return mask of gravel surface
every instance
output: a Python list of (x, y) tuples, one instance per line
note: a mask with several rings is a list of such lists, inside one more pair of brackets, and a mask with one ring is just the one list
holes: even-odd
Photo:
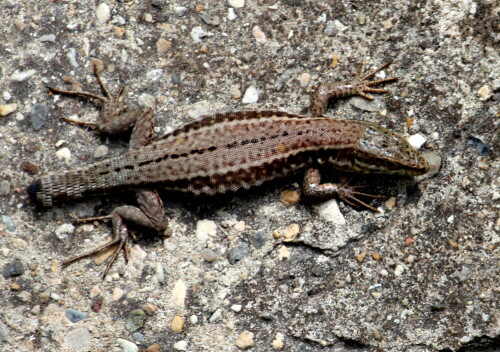
[[(0, 0), (0, 218), (0, 351), (241, 351), (494, 351), (500, 344), (499, 282), (500, 170), (498, 161), (500, 112), (500, 6), (497, 0), (339, 1), (288, 0), (168, 1), (110, 1)], [(155, 135), (160, 136), (202, 115), (233, 110), (274, 109), (307, 114), (310, 93), (319, 82), (349, 81), (363, 62), (365, 71), (388, 61), (394, 62), (377, 77), (400, 76), (400, 81), (385, 85), (391, 94), (379, 95), (374, 102), (351, 98), (333, 103), (325, 113), (330, 116), (375, 121), (410, 138), (432, 162), (434, 172), (416, 180), (363, 176), (355, 179), (373, 185), (386, 198), (372, 202), (382, 213), (364, 212), (337, 202), (305, 202), (298, 199), (300, 176), (237, 195), (197, 199), (164, 196), (169, 229), (163, 238), (139, 235), (126, 265), (121, 255), (104, 281), (99, 279), (104, 267), (86, 259), (61, 269), (62, 260), (90, 249), (110, 237), (110, 224), (100, 222), (76, 223), (74, 218), (103, 215), (134, 197), (130, 194), (103, 196), (41, 210), (28, 199), (24, 188), (42, 172), (76, 167), (101, 158), (122, 153), (127, 147), (126, 139), (95, 135), (90, 129), (65, 122), (64, 117), (93, 123), (98, 109), (85, 100), (47, 94), (46, 84), (66, 89), (77, 87), (99, 92), (90, 68), (91, 61), (103, 66), (102, 76), (113, 93), (125, 84), (123, 100), (129, 107), (150, 106), (155, 108)]]

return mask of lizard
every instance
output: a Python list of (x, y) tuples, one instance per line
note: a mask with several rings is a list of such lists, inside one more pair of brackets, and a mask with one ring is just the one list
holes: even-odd
[(47, 173), (40, 176), (27, 187), (28, 195), (45, 208), (59, 202), (129, 189), (135, 190), (138, 206), (124, 205), (116, 207), (109, 215), (83, 220), (112, 219), (113, 240), (88, 252), (63, 261), (65, 265), (116, 246), (102, 274), (103, 280), (122, 249), (127, 262), (128, 244), (131, 236), (126, 223), (132, 223), (159, 233), (167, 228), (163, 204), (157, 190), (162, 189), (185, 192), (195, 195), (215, 195), (260, 185), (265, 182), (305, 170), (302, 193), (307, 197), (336, 197), (352, 206), (360, 206), (374, 211), (378, 210), (358, 198), (362, 196), (376, 198), (382, 197), (358, 191), (360, 187), (346, 184), (322, 183), (318, 169), (320, 166), (353, 173), (376, 173), (414, 176), (426, 173), (429, 169), (427, 162), (403, 137), (375, 123), (349, 119), (335, 119), (323, 116), (323, 112), (330, 99), (357, 95), (370, 100), (375, 99), (368, 93), (388, 93), (387, 89), (373, 88), (373, 86), (394, 81), (398, 77), (370, 80), (375, 74), (388, 66), (389, 62), (361, 75), (361, 65), (354, 80), (339, 84), (320, 84), (312, 95), (311, 104), (312, 117), (280, 111), (246, 111), (218, 113), (187, 124), (156, 140), (152, 140), (153, 111), (150, 107), (127, 111), (118, 107), (123, 85), (113, 97), (102, 80), (97, 67), (93, 64), (93, 72), (104, 96), (84, 91), (70, 91), (47, 87), (52, 93), (92, 99), (101, 106), (98, 121), (92, 125), (99, 133), (114, 134), (131, 129), (129, 149), (126, 153), (73, 169)]

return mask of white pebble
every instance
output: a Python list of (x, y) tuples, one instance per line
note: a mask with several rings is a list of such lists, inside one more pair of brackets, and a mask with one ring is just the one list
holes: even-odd
[(404, 266), (399, 264), (399, 265), (396, 266), (394, 274), (396, 275), (394, 276), (401, 276), (404, 271), (405, 267)]
[(318, 206), (318, 213), (321, 218), (334, 224), (343, 225), (346, 223), (345, 219), (338, 206), (338, 202), (334, 199), (331, 199)]
[(247, 88), (243, 97), (242, 102), (244, 104), (249, 104), (256, 103), (258, 100), (259, 95), (257, 89), (253, 86), (251, 86)]
[(190, 35), (194, 43), (199, 43), (203, 40), (201, 39), (208, 37), (213, 36), (213, 33), (209, 32), (207, 32), (200, 26), (196, 26), (191, 30)]
[(242, 309), (242, 305), (236, 304), (231, 306), (231, 310), (233, 310), (235, 312), (240, 312)]
[(69, 162), (71, 158), (71, 153), (69, 149), (67, 148), (62, 148), (56, 152), (56, 155), (58, 158), (67, 162)]
[(230, 7), (231, 8), (228, 8), (227, 18), (231, 21), (236, 19), (237, 17), (237, 15), (235, 13), (234, 8)]
[(198, 316), (194, 315), (191, 315), (189, 319), (190, 319), (190, 323), (193, 324), (193, 325), (198, 323)]
[(261, 30), (259, 26), (254, 26), (252, 29), (252, 34), (255, 39), (257, 43), (263, 44), (267, 42), (267, 39), (265, 33)]
[(183, 6), (175, 6), (174, 9), (175, 14), (178, 16), (182, 16), (187, 12), (188, 8)]
[(25, 71), (19, 72), (17, 72), (11, 75), (11, 79), (14, 81), (20, 82), (23, 81), (31, 76), (36, 73), (36, 70), (32, 69), (30, 69)]
[(116, 341), (120, 346), (124, 352), (138, 352), (139, 350), (137, 345), (132, 342), (129, 341), (124, 339), (118, 338)]
[(207, 241), (209, 237), (215, 237), (216, 233), (217, 227), (215, 222), (211, 220), (201, 220), (197, 221), (195, 234), (198, 241), (203, 242)]
[(104, 24), (106, 22), (111, 18), (111, 14), (109, 6), (105, 3), (102, 3), (98, 5), (96, 9), (96, 14), (97, 20), (100, 24)]
[(412, 147), (418, 150), (419, 149), (420, 149), (423, 144), (427, 141), (423, 136), (419, 134), (414, 134), (416, 135), (409, 136), (407, 140)]
[(209, 319), (209, 322), (212, 323), (213, 323), (219, 320), (222, 316), (221, 310), (219, 309), (217, 309), (211, 316)]
[(9, 92), (5, 91), (7, 92), (3, 92), (2, 97), (5, 101), (9, 101), (12, 97), (12, 96)]
[(188, 345), (187, 341), (183, 340), (176, 342), (173, 346), (173, 348), (179, 351), (186, 351), (187, 349), (187, 345)]
[(74, 225), (67, 223), (68, 224), (63, 224), (56, 229), (55, 232), (56, 237), (61, 240), (67, 237), (68, 234), (72, 234), (73, 233), (75, 228)]
[(68, 58), (69, 62), (72, 67), (77, 68), (79, 67), (79, 65), (76, 58), (76, 51), (74, 48), (70, 48), (66, 56)]
[(245, 0), (228, 0), (229, 7), (230, 6), (234, 8), (240, 8), (244, 6), (245, 4)]

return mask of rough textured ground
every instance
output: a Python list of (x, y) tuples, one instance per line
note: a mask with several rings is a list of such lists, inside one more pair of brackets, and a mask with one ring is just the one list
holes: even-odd
[[(499, 196), (500, 7), (496, 0), (342, 1), (283, 0), (279, 1), (109, 1), (110, 19), (98, 1), (0, 0), (0, 114), (0, 163), (0, 302), (0, 350), (5, 351), (131, 351), (138, 350), (235, 351), (246, 346), (253, 351), (456, 351), (494, 350), (499, 343)], [(45, 83), (68, 89), (62, 78), (98, 92), (88, 64), (93, 58), (104, 61), (104, 78), (114, 93), (122, 82), (127, 85), (124, 100), (129, 106), (154, 105), (157, 136), (207, 113), (246, 109), (279, 109), (306, 114), (311, 89), (319, 82), (348, 80), (362, 61), (369, 69), (389, 60), (394, 62), (384, 74), (402, 77), (397, 83), (386, 85), (392, 94), (377, 97), (381, 105), (371, 112), (369, 103), (356, 108), (351, 98), (331, 105), (327, 115), (375, 121), (402, 134), (425, 137), (422, 151), (442, 157), (440, 173), (417, 181), (363, 178), (368, 183), (376, 183), (388, 200), (372, 203), (384, 211), (381, 215), (340, 205), (302, 202), (286, 207), (279, 200), (282, 190), (295, 190), (299, 178), (230, 197), (182, 200), (165, 198), (170, 238), (139, 237), (127, 266), (121, 256), (104, 282), (100, 280), (101, 267), (86, 259), (61, 270), (62, 260), (104, 241), (111, 231), (107, 223), (74, 224), (73, 217), (101, 215), (134, 197), (130, 195), (90, 199), (44, 210), (35, 207), (26, 196), (25, 187), (43, 171), (75, 167), (108, 155), (117, 155), (125, 149), (127, 142), (96, 135), (91, 131), (60, 120), (71, 115), (89, 122), (97, 116), (95, 106), (82, 100), (48, 95)], [(259, 92), (258, 102), (242, 105), (243, 96), (251, 85)]]

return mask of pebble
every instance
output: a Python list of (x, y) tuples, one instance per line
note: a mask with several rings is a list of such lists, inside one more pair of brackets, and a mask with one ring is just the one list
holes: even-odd
[(190, 318), (190, 323), (194, 325), (198, 323), (198, 316), (196, 315), (191, 315)]
[(163, 54), (168, 51), (171, 47), (172, 46), (172, 42), (163, 38), (160, 38), (156, 43), (156, 47), (157, 51), (159, 54)]
[(170, 328), (175, 333), (181, 333), (183, 329), (183, 318), (180, 316), (177, 315), (173, 317)]
[(238, 221), (233, 227), (236, 231), (241, 232), (245, 230), (245, 222), (243, 221)]
[(5, 342), (9, 342), (10, 339), (8, 327), (3, 323), (0, 320), (0, 341)]
[(217, 309), (211, 316), (209, 319), (209, 322), (212, 323), (213, 323), (221, 319), (222, 315), (222, 313), (220, 309)]
[(228, 5), (234, 8), (240, 8), (244, 6), (245, 4), (245, 0), (228, 0)]
[(35, 131), (40, 131), (38, 130), (42, 129), (46, 122), (48, 114), (48, 110), (47, 106), (40, 104), (36, 104), (31, 108), (30, 117), (30, 121), (32, 126)]
[(339, 208), (338, 203), (335, 199), (331, 199), (319, 205), (317, 208), (318, 213), (321, 218), (333, 224), (342, 225), (346, 224), (346, 221), (344, 217)]
[(236, 304), (235, 304), (231, 306), (231, 310), (233, 310), (235, 312), (240, 312), (242, 309), (242, 305)]
[(272, 343), (273, 348), (278, 350), (282, 350), (284, 346), (284, 335), (281, 333), (277, 333)]
[(387, 277), (389, 274), (387, 270), (386, 269), (382, 269), (380, 272), (381, 275), (385, 277)]
[(329, 36), (335, 36), (345, 31), (348, 28), (343, 23), (338, 20), (333, 20), (335, 21), (328, 21), (323, 32), (324, 35)]
[(67, 223), (68, 224), (63, 224), (58, 227), (55, 231), (56, 238), (57, 237), (60, 241), (68, 237), (66, 236), (73, 233), (75, 229), (74, 225)]
[(56, 39), (56, 36), (53, 34), (46, 34), (48, 35), (44, 35), (39, 38), (40, 42), (50, 42), (54, 43)]
[(141, 341), (144, 339), (144, 335), (142, 333), (138, 332), (134, 332), (132, 335), (133, 339), (140, 342)]
[(7, 91), (6, 91), (2, 93), (2, 97), (5, 101), (9, 101), (12, 97), (11, 93)]
[(17, 259), (12, 262), (13, 263), (7, 263), (9, 264), (5, 265), (2, 271), (2, 274), (5, 279), (19, 276), (23, 274), (24, 272), (24, 268), (21, 262)]
[(300, 86), (302, 87), (306, 87), (309, 83), (311, 78), (311, 75), (308, 73), (302, 73), (299, 77)]
[(83, 312), (78, 311), (70, 308), (67, 308), (64, 312), (66, 317), (73, 323), (76, 323), (86, 318), (87, 316), (87, 314)]
[(71, 153), (69, 149), (65, 147), (60, 149), (55, 153), (58, 158), (65, 161), (65, 162), (69, 162), (71, 159)]
[(80, 350), (84, 348), (89, 342), (91, 338), (91, 334), (87, 328), (82, 327), (73, 330), (68, 333), (65, 338), (65, 342), (73, 349), (76, 350)]
[(264, 230), (258, 230), (254, 236), (253, 235), (252, 242), (253, 246), (258, 249), (262, 248), (265, 244), (267, 240), (267, 232)]
[(183, 6), (175, 6), (174, 8), (174, 12), (178, 17), (182, 16), (187, 12), (188, 8)]
[(186, 284), (181, 280), (178, 280), (175, 284), (173, 289), (172, 292), (172, 298), (171, 300), (173, 304), (177, 307), (184, 307), (185, 305), (185, 300), (186, 296), (187, 288)]
[(227, 255), (228, 259), (231, 264), (234, 264), (239, 261), (246, 257), (249, 253), (249, 246), (247, 242), (240, 240), (238, 240), (236, 244), (229, 250)]
[(479, 100), (481, 101), (485, 101), (492, 97), (492, 93), (493, 95), (491, 88), (487, 85), (483, 85), (477, 92), (477, 93), (479, 96)]
[(192, 39), (194, 43), (201, 43), (202, 39), (204, 38), (213, 36), (213, 33), (209, 32), (207, 32), (200, 26), (197, 26), (193, 27), (190, 33), (191, 39)]
[(254, 86), (249, 86), (246, 90), (242, 99), (242, 103), (245, 104), (250, 104), (258, 102), (259, 94), (257, 90)]
[(488, 154), (489, 153), (489, 149), (487, 145), (480, 139), (470, 134), (467, 138), (467, 145), (475, 148), (479, 154), (479, 155), (484, 156)]
[(366, 253), (364, 252), (359, 253), (356, 257), (356, 259), (359, 263), (363, 262), (366, 255)]
[(206, 101), (200, 101), (185, 107), (184, 112), (192, 119), (197, 119), (202, 116), (204, 115), (208, 115), (210, 112), (210, 106), (208, 102)]
[(252, 29), (252, 34), (257, 43), (262, 44), (266, 43), (267, 41), (267, 39), (265, 33), (261, 30), (259, 26), (254, 26)]
[(66, 56), (68, 58), (70, 65), (74, 68), (78, 68), (79, 66), (79, 65), (76, 58), (76, 50), (73, 48), (69, 48), (69, 50)]
[(15, 227), (13, 225), (12, 219), (9, 216), (5, 215), (0, 215), (0, 223), (4, 224), (9, 231), (14, 231), (15, 229)]
[(121, 288), (117, 287), (113, 289), (113, 293), (111, 298), (112, 298), (113, 301), (117, 301), (121, 299), (123, 297), (124, 293), (124, 292)]
[(107, 22), (111, 17), (111, 12), (109, 7), (106, 3), (102, 3), (98, 5), (96, 9), (96, 16), (98, 23), (103, 24)]
[(238, 348), (242, 349), (246, 349), (251, 347), (254, 346), (254, 335), (252, 332), (248, 331), (243, 331), (239, 336), (235, 344)]
[(149, 81), (153, 82), (158, 80), (162, 78), (163, 74), (163, 70), (161, 69), (155, 69), (148, 71), (146, 74), (146, 79)]
[(13, 103), (15, 104), (10, 104), (0, 105), (0, 116), (6, 116), (17, 110), (17, 104)]
[(209, 237), (215, 237), (216, 235), (217, 226), (215, 222), (211, 220), (200, 220), (198, 221), (197, 221), (195, 234), (198, 241), (202, 242), (206, 242), (207, 241)]
[(123, 352), (138, 352), (139, 350), (138, 346), (132, 342), (121, 338), (118, 338), (116, 341), (120, 346), (121, 347)]
[(99, 145), (94, 151), (93, 157), (96, 159), (99, 159), (104, 157), (108, 155), (109, 151), (109, 148), (105, 145)]
[(174, 349), (180, 351), (186, 351), (187, 349), (188, 344), (187, 341), (183, 340), (176, 342), (173, 346)]
[(14, 81), (21, 82), (25, 80), (36, 73), (36, 70), (32, 69), (30, 69), (25, 71), (19, 72), (17, 72), (11, 75), (11, 79)]
[(422, 146), (427, 140), (426, 138), (419, 134), (414, 134), (407, 138), (408, 143), (414, 148), (417, 150), (421, 148)]
[(228, 9), (227, 15), (227, 19), (231, 21), (235, 20), (237, 17), (236, 12), (235, 14), (234, 8), (230, 7)]
[(134, 332), (138, 330), (143, 327), (144, 324), (146, 319), (146, 315), (144, 311), (141, 309), (135, 309), (128, 314), (125, 326), (126, 330), (130, 332)]
[(158, 309), (159, 308), (150, 303), (145, 303), (141, 308), (144, 310), (147, 315), (152, 316)]
[(202, 257), (205, 261), (210, 263), (213, 262), (218, 259), (218, 254), (214, 251), (211, 249), (207, 248), (203, 250), (202, 249), (201, 255)]
[(280, 201), (283, 205), (288, 206), (298, 203), (300, 199), (300, 193), (296, 191), (286, 190), (285, 190), (280, 193), (279, 198)]
[(13, 22), (15, 26), (18, 31), (22, 31), (24, 30), (26, 25), (25, 24), (24, 22), (19, 19), (18, 20), (17, 18), (13, 20)]
[(300, 231), (300, 227), (299, 225), (294, 223), (295, 224), (290, 224), (290, 225), (286, 227), (283, 233), (283, 241), (286, 242), (290, 242), (294, 241), (297, 237)]
[(2, 180), (0, 183), (0, 196), (6, 196), (10, 194), (11, 188), (11, 183), (6, 180)]
[(215, 27), (220, 25), (220, 17), (215, 15), (212, 15), (205, 11), (201, 11), (198, 15), (203, 22), (210, 26)]
[(374, 112), (382, 110), (383, 106), (384, 106), (382, 101), (380, 98), (376, 97), (375, 96), (373, 100), (369, 100), (359, 97), (354, 97), (350, 99), (349, 100), (349, 104), (350, 104), (355, 107), (364, 111)]
[(398, 265), (397, 265), (394, 272), (395, 276), (401, 276), (403, 273), (405, 269), (406, 268), (402, 265), (400, 264)]

